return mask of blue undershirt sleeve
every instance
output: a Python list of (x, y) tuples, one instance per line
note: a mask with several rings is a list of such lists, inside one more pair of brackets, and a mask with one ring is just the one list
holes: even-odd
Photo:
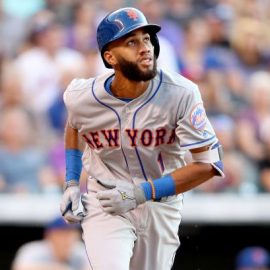
[(66, 168), (66, 181), (74, 180), (79, 182), (82, 169), (82, 153), (80, 150), (76, 149), (67, 149), (65, 150)]

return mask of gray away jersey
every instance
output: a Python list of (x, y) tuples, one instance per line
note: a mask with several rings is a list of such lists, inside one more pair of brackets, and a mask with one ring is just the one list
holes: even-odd
[(157, 74), (150, 84), (147, 90), (139, 97), (129, 102), (123, 101), (109, 94), (104, 87), (105, 81), (114, 73), (110, 73), (89, 79), (74, 79), (70, 84), (64, 94), (64, 99), (68, 112), (68, 120), (71, 127), (76, 128), (87, 143), (83, 157), (84, 168), (89, 175), (97, 179), (121, 179), (133, 182), (137, 184), (149, 178), (155, 179), (172, 172), (176, 169), (185, 165), (184, 156), (186, 150), (202, 147), (218, 140), (206, 115), (200, 93), (196, 84), (176, 73), (168, 73), (159, 69)]

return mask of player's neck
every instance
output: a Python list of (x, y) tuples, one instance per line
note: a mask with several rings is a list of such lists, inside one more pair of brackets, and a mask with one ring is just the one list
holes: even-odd
[(115, 76), (111, 84), (111, 91), (116, 97), (123, 98), (129, 98), (133, 99), (136, 98), (144, 93), (148, 87), (149, 83), (149, 81), (143, 81), (137, 82), (129, 80), (122, 76), (117, 76), (117, 74), (115, 74)]

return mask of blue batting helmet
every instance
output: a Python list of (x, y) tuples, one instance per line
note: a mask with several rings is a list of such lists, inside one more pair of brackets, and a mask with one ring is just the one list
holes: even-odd
[(150, 35), (151, 41), (154, 47), (154, 53), (156, 57), (158, 57), (160, 48), (158, 39), (156, 33), (162, 28), (158, 25), (154, 24), (149, 24), (143, 13), (139, 10), (131, 7), (125, 7), (127, 8), (122, 8), (115, 11), (109, 14), (102, 20), (98, 26), (97, 31), (97, 40), (100, 52), (104, 63), (107, 68), (111, 68), (111, 66), (104, 60), (103, 55), (107, 45), (112, 42), (130, 33), (131, 32), (140, 28), (144, 28)]

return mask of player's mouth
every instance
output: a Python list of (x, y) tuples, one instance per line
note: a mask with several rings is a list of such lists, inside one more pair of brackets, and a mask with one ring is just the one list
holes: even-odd
[(151, 66), (153, 62), (152, 58), (150, 57), (145, 57), (141, 59), (140, 58), (140, 62), (139, 60), (140, 64), (142, 64), (144, 66)]

